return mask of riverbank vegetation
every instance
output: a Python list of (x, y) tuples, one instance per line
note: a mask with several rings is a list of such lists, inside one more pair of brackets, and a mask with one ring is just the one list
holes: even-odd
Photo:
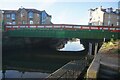
[(119, 43), (120, 45), (120, 40), (118, 39), (119, 40), (114, 40), (112, 39), (108, 42), (104, 42), (103, 44), (102, 51), (105, 53), (118, 54), (120, 54), (120, 48)]

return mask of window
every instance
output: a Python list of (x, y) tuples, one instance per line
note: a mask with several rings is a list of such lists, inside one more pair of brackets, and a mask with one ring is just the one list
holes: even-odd
[(29, 12), (28, 16), (29, 14), (29, 18), (33, 18), (33, 12)]
[(101, 23), (102, 22), (98, 21), (98, 25), (101, 25)]
[(117, 16), (117, 19), (119, 19), (119, 16)]
[(25, 15), (24, 11), (21, 11), (21, 17), (24, 17)]
[(119, 22), (117, 22), (117, 27), (119, 24)]
[(7, 24), (11, 24), (11, 22), (7, 22)]
[(12, 24), (15, 25), (16, 23), (17, 22), (13, 21)]
[(34, 21), (30, 20), (30, 24), (33, 24), (33, 22)]
[(11, 15), (12, 20), (15, 20), (15, 14), (13, 12)]
[(37, 14), (37, 18), (38, 17), (41, 15)]
[(25, 21), (22, 21), (22, 24), (25, 24)]
[(96, 22), (93, 22), (92, 25), (97, 25)]
[(24, 13), (21, 13), (21, 17), (25, 16), (24, 15)]
[(100, 17), (97, 18), (100, 19)]
[(108, 26), (110, 26), (110, 21), (108, 21)]
[(47, 13), (46, 12), (42, 12), (42, 24), (45, 24), (47, 16)]
[(108, 17), (110, 19), (111, 18), (110, 13)]
[(7, 14), (6, 17), (9, 18), (10, 18), (10, 14)]
[(119, 14), (119, 11), (117, 9), (116, 13)]

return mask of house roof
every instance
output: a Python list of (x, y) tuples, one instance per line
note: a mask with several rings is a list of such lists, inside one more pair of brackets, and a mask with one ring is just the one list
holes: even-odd
[(25, 10), (28, 12), (32, 11), (32, 12), (36, 13), (40, 13), (42, 12), (36, 9), (32, 9), (24, 8), (19, 8), (18, 11), (19, 12), (24, 9)]
[(36, 9), (25, 9), (27, 12), (32, 11), (35, 13), (40, 13), (42, 12)]
[(120, 15), (120, 10), (118, 10), (118, 13), (117, 12), (117, 8), (115, 11), (107, 12), (106, 9), (105, 10), (101, 10), (104, 12), (110, 14), (118, 14)]
[(24, 10), (28, 12), (32, 11), (32, 12), (40, 14), (40, 13), (44, 12), (48, 15), (47, 16), (51, 17), (52, 16), (48, 14), (45, 10), (41, 11), (36, 9), (24, 8), (20, 8), (17, 10), (3, 10), (5, 14), (6, 13), (18, 13), (22, 10), (24, 9)]
[[(112, 7), (110, 8), (105, 9), (101, 7), (101, 11), (105, 12), (103, 13), (114, 14), (118, 14), (119, 15), (120, 13), (120, 9), (115, 9), (114, 12)], [(99, 8), (94, 8), (96, 9), (91, 9), (89, 10), (94, 11), (98, 9)], [(108, 10), (111, 10), (111, 12), (108, 12)], [(118, 13), (117, 12), (118, 10)]]
[(40, 12), (44, 12), (48, 15), (47, 16), (51, 17), (51, 15), (50, 15), (44, 10)]
[(3, 10), (5, 14), (6, 13), (17, 13), (17, 10)]

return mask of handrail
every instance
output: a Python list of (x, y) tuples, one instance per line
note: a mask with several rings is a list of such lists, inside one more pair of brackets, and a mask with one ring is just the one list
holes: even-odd
[(5, 29), (6, 31), (9, 30), (13, 30), (23, 28), (52, 28), (52, 29), (56, 28), (63, 29), (68, 30), (66, 29), (79, 30), (103, 30), (114, 31), (112, 32), (116, 31), (114, 32), (120, 32), (120, 27), (118, 26), (96, 26), (82, 25), (78, 25), (64, 24), (44, 24), (40, 25), (36, 24), (26, 24), (22, 25), (24, 24), (21, 24), (17, 25), (5, 25)]

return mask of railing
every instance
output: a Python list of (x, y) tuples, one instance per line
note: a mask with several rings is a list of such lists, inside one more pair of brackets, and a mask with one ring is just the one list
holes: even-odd
[(108, 30), (114, 32), (120, 32), (120, 27), (116, 26), (96, 26), (82, 25), (77, 25), (63, 24), (51, 24), (41, 25), (31, 24), (33, 25), (27, 24), (23, 24), (25, 25), (22, 24), (20, 25), (5, 25), (5, 31), (18, 29), (25, 28), (39, 28), (37, 29), (42, 28), (46, 28), (57, 29), (55, 28), (59, 29), (72, 30)]

